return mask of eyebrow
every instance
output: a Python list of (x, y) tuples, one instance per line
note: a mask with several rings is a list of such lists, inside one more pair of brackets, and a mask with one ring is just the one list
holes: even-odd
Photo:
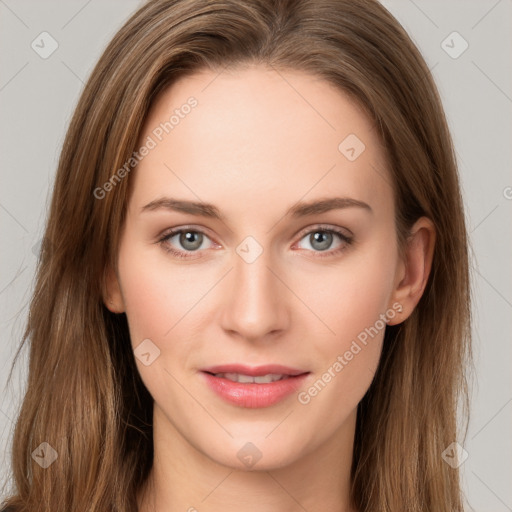
[[(285, 216), (291, 216), (294, 218), (300, 218), (326, 212), (337, 209), (343, 209), (355, 207), (373, 213), (372, 208), (365, 202), (351, 198), (345, 197), (335, 197), (307, 202), (301, 202), (297, 203), (287, 210)], [(152, 211), (163, 209), (185, 213), (193, 215), (211, 218), (221, 220), (225, 219), (218, 208), (212, 204), (201, 202), (196, 202), (165, 197), (150, 202), (141, 208), (141, 212)]]

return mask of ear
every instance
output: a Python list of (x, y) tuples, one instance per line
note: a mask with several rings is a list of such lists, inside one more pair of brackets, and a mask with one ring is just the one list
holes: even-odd
[(404, 257), (400, 259), (395, 276), (395, 285), (390, 304), (400, 304), (402, 310), (394, 318), (389, 320), (388, 325), (394, 325), (402, 322), (410, 316), (420, 299), (426, 286), (432, 265), (436, 234), (433, 222), (428, 217), (421, 217), (414, 225), (408, 238), (406, 244)]
[(123, 313), (125, 310), (125, 306), (119, 282), (119, 279), (116, 272), (108, 263), (104, 271), (103, 286), (103, 301), (108, 310), (114, 313)]

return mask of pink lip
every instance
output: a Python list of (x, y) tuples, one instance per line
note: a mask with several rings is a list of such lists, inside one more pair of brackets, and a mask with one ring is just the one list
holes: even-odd
[(300, 374), (307, 373), (306, 371), (279, 365), (270, 364), (253, 367), (241, 364), (235, 364), (219, 365), (202, 369), (202, 371), (216, 374), (219, 373), (237, 373), (252, 376), (260, 376), (268, 374), (279, 374), (295, 376)]
[[(300, 370), (279, 365), (267, 365), (252, 367), (236, 364), (227, 364), (203, 369), (201, 373), (204, 377), (208, 386), (223, 399), (236, 406), (247, 408), (259, 408), (268, 407), (277, 403), (298, 390), (300, 386), (309, 373)], [(275, 382), (262, 384), (254, 383), (240, 383), (212, 375), (219, 373), (238, 373), (253, 376), (260, 376), (268, 374), (279, 374), (288, 375), (289, 377)]]

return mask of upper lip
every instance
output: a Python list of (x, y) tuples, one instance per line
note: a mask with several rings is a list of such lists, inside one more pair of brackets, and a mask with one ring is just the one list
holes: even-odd
[(247, 365), (232, 363), (234, 364), (226, 364), (203, 368), (202, 371), (214, 374), (223, 373), (234, 373), (257, 377), (258, 376), (263, 376), (269, 374), (274, 374), (295, 376), (310, 372), (281, 365), (271, 364), (256, 366), (247, 366)]

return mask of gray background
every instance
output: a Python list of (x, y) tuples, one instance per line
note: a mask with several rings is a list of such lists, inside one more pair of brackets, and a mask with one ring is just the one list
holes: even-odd
[[(464, 447), (469, 456), (462, 466), (464, 488), (473, 510), (499, 512), (512, 511), (512, 429), (511, 323), (512, 301), (511, 259), (512, 161), (512, 0), (431, 1), (425, 0), (384, 0), (384, 4), (399, 20), (420, 48), (438, 83), (456, 146), (473, 252), (472, 262), (474, 333), (476, 372), (473, 389), (470, 428)], [(1, 334), (0, 357), (0, 479), (8, 478), (10, 442), (15, 418), (26, 386), (27, 350), (17, 366), (11, 384), (7, 386), (7, 375), (26, 320), (27, 306), (33, 284), (37, 247), (42, 235), (45, 213), (61, 146), (69, 120), (85, 81), (104, 47), (124, 21), (142, 3), (134, 0), (28, 1), (0, 0), (0, 236), (1, 240), (0, 309)], [(30, 45), (44, 31), (50, 33), (60, 46), (49, 58), (43, 60)], [(464, 41), (457, 36), (446, 39), (455, 30), (470, 46), (459, 57), (453, 58), (463, 47)]]

